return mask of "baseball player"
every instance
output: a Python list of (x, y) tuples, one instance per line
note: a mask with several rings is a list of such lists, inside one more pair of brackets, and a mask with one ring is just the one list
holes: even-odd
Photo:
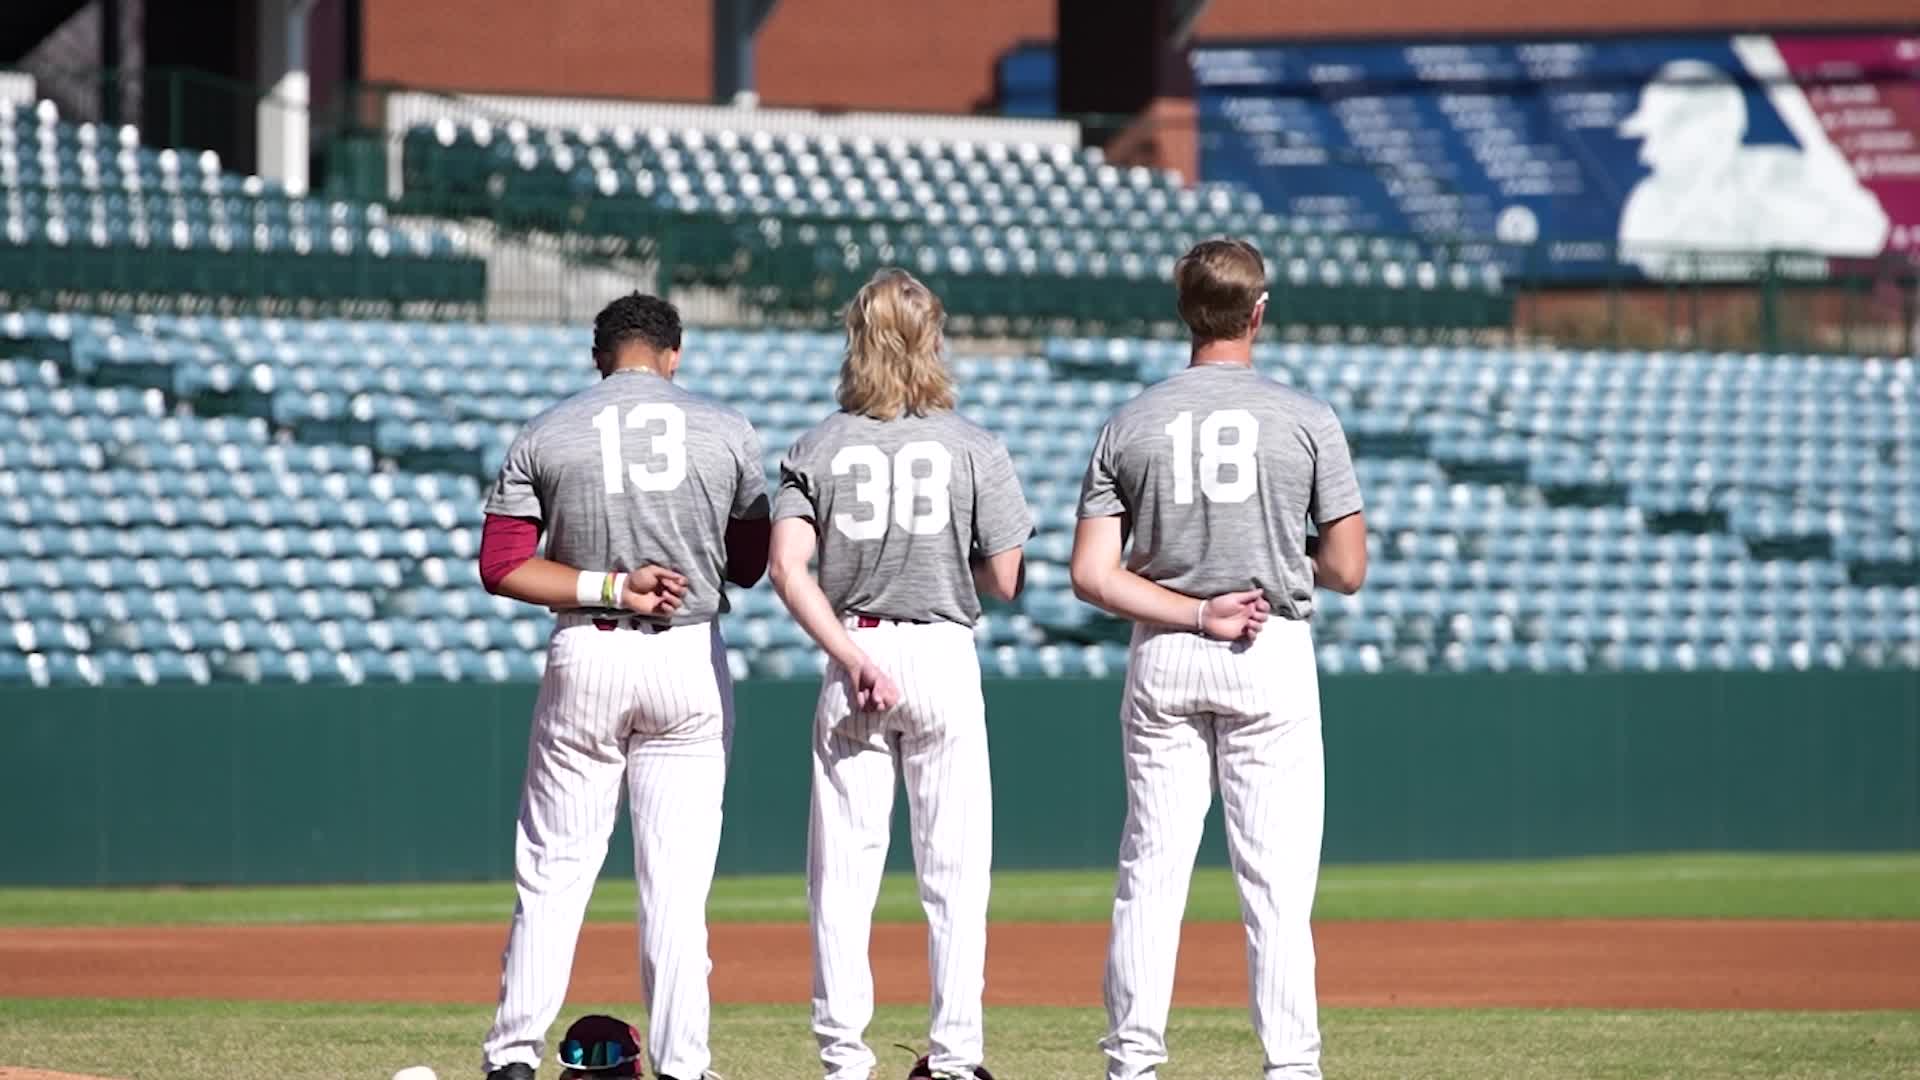
[[(784, 457), (775, 507), (770, 575), (784, 603), (830, 659), (816, 708), (808, 863), (814, 962), (812, 1023), (829, 1080), (868, 1080), (876, 1059), (862, 1037), (874, 1011), (868, 954), (871, 920), (885, 861), (896, 774), (904, 771), (912, 822), (911, 840), (929, 931), (932, 1008), (927, 1074), (945, 1080), (984, 1080), (982, 1000), (992, 838), (987, 733), (972, 626), (981, 613), (978, 591), (1010, 601), (1018, 592), (1031, 518), (1008, 453), (996, 437), (955, 414), (953, 385), (942, 356), (944, 312), (939, 299), (904, 270), (883, 270), (858, 292), (845, 314), (848, 342), (838, 393), (841, 410), (801, 437)], [(818, 551), (818, 581), (807, 568)]]
[[(1085, 475), (1070, 573), (1080, 598), (1135, 622), (1121, 715), (1129, 808), (1121, 846), (1105, 988), (1110, 1030), (1102, 1042), (1110, 1080), (1150, 1077), (1167, 1057), (1164, 1038), (1183, 911), (1202, 826), (1217, 781), (1247, 934), (1253, 1019), (1268, 1079), (1320, 1077), (1311, 911), (1317, 878), (1323, 814), (1323, 767), (1315, 658), (1308, 627), (1316, 585), (1352, 593), (1365, 577), (1366, 551), (1361, 501), (1342, 428), (1327, 404), (1261, 376), (1250, 363), (1267, 298), (1263, 259), (1249, 243), (1215, 239), (1196, 246), (1177, 263), (1178, 307), (1193, 339), (1191, 364), (1119, 408), (1102, 429)], [(1128, 522), (1134, 535), (1122, 560)]]
[[(594, 359), (604, 379), (534, 418), (513, 443), (487, 500), (479, 569), (490, 591), (558, 610), (532, 726), (514, 854), (518, 900), (507, 944), (498, 1012), (483, 1049), (489, 1080), (531, 1080), (542, 1054), (544, 1034), (562, 1006), (583, 914), (602, 863), (624, 781), (632, 823), (643, 988), (649, 1009), (648, 1057), (660, 1080), (700, 1078), (709, 1066), (706, 908), (719, 843), (722, 799), (732, 722), (732, 688), (716, 616), (727, 609), (722, 581), (751, 586), (764, 571), (770, 525), (759, 439), (744, 417), (674, 385), (682, 338), (678, 312), (661, 299), (632, 293), (609, 304), (595, 319)], [(538, 533), (547, 532), (546, 558), (533, 557)]]

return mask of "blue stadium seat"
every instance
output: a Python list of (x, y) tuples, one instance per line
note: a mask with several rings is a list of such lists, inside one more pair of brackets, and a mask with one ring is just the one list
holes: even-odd
[[(1919, 491), (1910, 478), (1917, 441), (1894, 405), (1913, 372), (1861, 362), (1606, 354), (1304, 344), (1262, 347), (1262, 369), (1342, 400), (1375, 533), (1369, 588), (1357, 598), (1321, 597), (1322, 659), (1345, 670), (1658, 668), (1901, 664), (1920, 635), (1920, 589), (1850, 584), (1857, 565), (1911, 566)], [(540, 614), (469, 588), (483, 483), (522, 416), (554, 396), (590, 382), (577, 329), (183, 317), (66, 320), (67, 335), (100, 373), (113, 363), (205, 364), (234, 356), (237, 383), (177, 381), (172, 414), (155, 415), (143, 390), (94, 391), (80, 370), (0, 361), (0, 489), (15, 528), (0, 528), (0, 613), (50, 648), (37, 663), (0, 668), (28, 681), (53, 681), (55, 654), (67, 681), (194, 678), (209, 654), (231, 655), (211, 677), (325, 680), (525, 678), (536, 667), (547, 624)], [(1180, 342), (1068, 339), (1045, 343), (1040, 360), (955, 357), (969, 409), (1010, 444), (1037, 517), (1026, 596), (984, 622), (978, 638), (988, 670), (1061, 675), (1118, 671), (1125, 653), (1080, 642), (1111, 632), (1065, 583), (1080, 471), (1104, 412), (1136, 391), (1138, 378), (1185, 362)], [(690, 331), (689, 376), (715, 368), (707, 386), (760, 420), (770, 466), (790, 438), (824, 414), (839, 344), (829, 334)], [(765, 589), (738, 593), (727, 631), (745, 672), (806, 677), (819, 657)], [(378, 406), (384, 420), (358, 435), (309, 433), (286, 397), (324, 393)], [(261, 377), (279, 418), (204, 416), (193, 410)], [(105, 614), (77, 609), (99, 563), (133, 565)], [(1725, 512), (1725, 530), (1659, 532), (1647, 521), (1670, 510)], [(0, 352), (15, 331), (52, 329), (54, 318), (32, 312), (0, 316)], [(1570, 489), (1625, 480), (1591, 507), (1558, 506)], [(1043, 242), (1082, 259), (1084, 226), (1065, 226)], [(1831, 383), (1847, 407), (1803, 408)], [(1746, 381), (1739, 393), (1708, 393), (1728, 371)]]

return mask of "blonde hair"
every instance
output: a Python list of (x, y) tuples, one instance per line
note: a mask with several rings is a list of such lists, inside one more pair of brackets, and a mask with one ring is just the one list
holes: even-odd
[(1203, 241), (1195, 245), (1176, 263), (1174, 274), (1180, 315), (1198, 341), (1232, 340), (1245, 335), (1251, 326), (1254, 310), (1266, 286), (1264, 261), (1258, 250), (1246, 241), (1222, 238)]
[(939, 299), (922, 283), (902, 269), (890, 268), (879, 270), (848, 304), (844, 319), (848, 340), (836, 398), (844, 410), (884, 420), (954, 408), (955, 396), (952, 378), (943, 357), (945, 311)]

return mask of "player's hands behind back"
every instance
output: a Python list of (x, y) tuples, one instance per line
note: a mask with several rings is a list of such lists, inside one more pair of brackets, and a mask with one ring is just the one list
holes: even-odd
[(1254, 589), (1212, 597), (1206, 602), (1202, 619), (1202, 628), (1208, 637), (1229, 641), (1243, 639), (1250, 640), (1258, 635), (1270, 613), (1271, 607), (1262, 590)]
[(900, 690), (892, 678), (870, 659), (866, 659), (852, 671), (850, 678), (856, 708), (863, 712), (884, 712), (898, 704), (901, 698)]
[(677, 572), (651, 563), (629, 572), (623, 580), (620, 604), (622, 608), (643, 615), (669, 616), (677, 611), (688, 588), (688, 578)]

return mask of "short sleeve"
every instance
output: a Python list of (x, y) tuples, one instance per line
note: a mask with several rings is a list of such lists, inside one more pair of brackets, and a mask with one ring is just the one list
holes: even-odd
[(1337, 416), (1330, 406), (1323, 406), (1310, 433), (1315, 452), (1314, 474), (1308, 515), (1317, 526), (1348, 516), (1362, 510), (1362, 499), (1353, 468), (1348, 442)]
[(1015, 469), (1005, 445), (994, 438), (989, 447), (975, 464), (972, 551), (983, 557), (990, 557), (1024, 544), (1033, 533), (1033, 520)]
[(1125, 514), (1126, 510), (1119, 496), (1113, 462), (1111, 421), (1102, 428), (1096, 441), (1083, 481), (1077, 512), (1077, 516), (1082, 519), (1117, 516)]
[(744, 433), (738, 448), (739, 458), (737, 464), (739, 473), (730, 517), (737, 519), (758, 519), (768, 516), (768, 507), (762, 443), (755, 429), (749, 424), (744, 424)]
[(545, 517), (536, 483), (532, 429), (525, 429), (512, 443), (483, 507), (485, 514), (540, 520), (544, 523)]
[(817, 480), (808, 460), (809, 448), (807, 437), (803, 436), (791, 446), (779, 464), (779, 486), (774, 498), (772, 515), (775, 520), (800, 517), (815, 518), (817, 514)]

